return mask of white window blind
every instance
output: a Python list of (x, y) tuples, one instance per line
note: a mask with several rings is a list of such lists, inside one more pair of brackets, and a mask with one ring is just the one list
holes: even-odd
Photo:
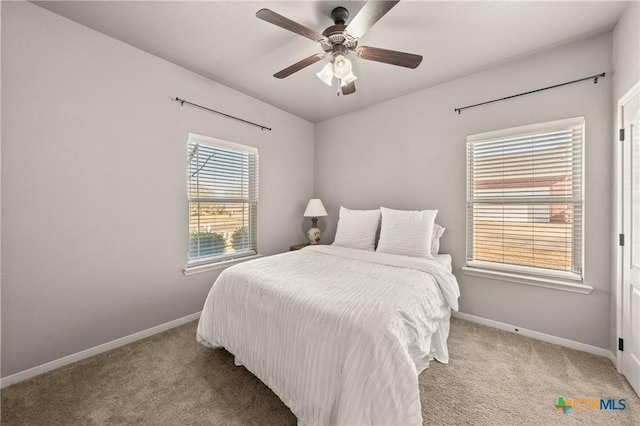
[(254, 148), (189, 133), (188, 150), (189, 247), (188, 258), (190, 264), (212, 262), (256, 254), (257, 250), (258, 169), (258, 150)]
[(582, 117), (470, 136), (467, 140), (467, 265), (534, 275), (547, 275), (578, 280), (582, 279), (583, 239), (583, 156), (584, 120)]

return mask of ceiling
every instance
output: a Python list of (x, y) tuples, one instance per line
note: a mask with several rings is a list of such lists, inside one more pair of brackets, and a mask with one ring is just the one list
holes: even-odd
[(357, 93), (347, 96), (337, 96), (337, 86), (329, 88), (314, 75), (326, 64), (327, 58), (284, 79), (273, 78), (274, 73), (302, 59), (323, 51), (318, 43), (256, 18), (255, 13), (262, 8), (268, 8), (319, 32), (331, 25), (330, 12), (336, 6), (345, 6), (353, 18), (365, 1), (34, 1), (40, 6), (98, 31), (308, 120), (317, 122), (476, 72), (487, 67), (569, 41), (612, 30), (622, 14), (627, 2), (607, 1), (438, 1), (401, 1), (360, 39), (359, 45), (373, 46), (423, 55), (424, 59), (419, 67), (413, 70), (366, 60), (350, 56), (356, 76)]

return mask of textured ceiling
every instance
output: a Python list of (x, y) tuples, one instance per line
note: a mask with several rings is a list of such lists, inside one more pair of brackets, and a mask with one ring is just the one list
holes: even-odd
[(315, 76), (328, 59), (310, 66), (282, 80), (273, 77), (274, 73), (304, 58), (322, 51), (319, 44), (256, 18), (255, 13), (262, 8), (267, 8), (320, 32), (332, 24), (330, 13), (335, 6), (345, 6), (353, 18), (365, 1), (40, 1), (34, 3), (84, 25), (311, 121), (316, 122), (426, 88), (551, 46), (613, 29), (627, 2), (603, 1), (570, 2), (566, 1), (471, 1), (401, 1), (362, 37), (360, 44), (424, 55), (423, 63), (415, 70), (350, 57), (357, 80), (357, 93), (347, 96), (336, 96), (337, 87), (329, 88)]

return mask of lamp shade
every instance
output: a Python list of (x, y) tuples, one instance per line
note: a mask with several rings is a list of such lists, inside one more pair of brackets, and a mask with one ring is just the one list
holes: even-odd
[(324, 83), (330, 86), (332, 85), (333, 73), (333, 67), (332, 63), (327, 63), (323, 68), (321, 71), (316, 74)]
[(335, 76), (340, 79), (344, 78), (351, 73), (352, 68), (352, 64), (347, 58), (342, 55), (336, 55), (333, 62), (333, 72)]
[(328, 215), (320, 199), (310, 199), (308, 204), (304, 213), (304, 217), (319, 217)]
[(357, 77), (352, 73), (354, 72), (350, 72), (346, 77), (342, 78), (341, 79), (341, 86), (343, 87), (357, 80)]

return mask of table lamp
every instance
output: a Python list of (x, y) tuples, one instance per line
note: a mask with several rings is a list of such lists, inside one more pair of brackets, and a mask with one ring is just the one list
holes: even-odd
[(310, 217), (312, 222), (312, 227), (308, 230), (307, 235), (309, 240), (309, 244), (316, 245), (320, 242), (321, 232), (317, 227), (317, 221), (318, 217), (327, 216), (327, 213), (320, 199), (311, 199), (308, 204), (304, 213), (304, 217)]

